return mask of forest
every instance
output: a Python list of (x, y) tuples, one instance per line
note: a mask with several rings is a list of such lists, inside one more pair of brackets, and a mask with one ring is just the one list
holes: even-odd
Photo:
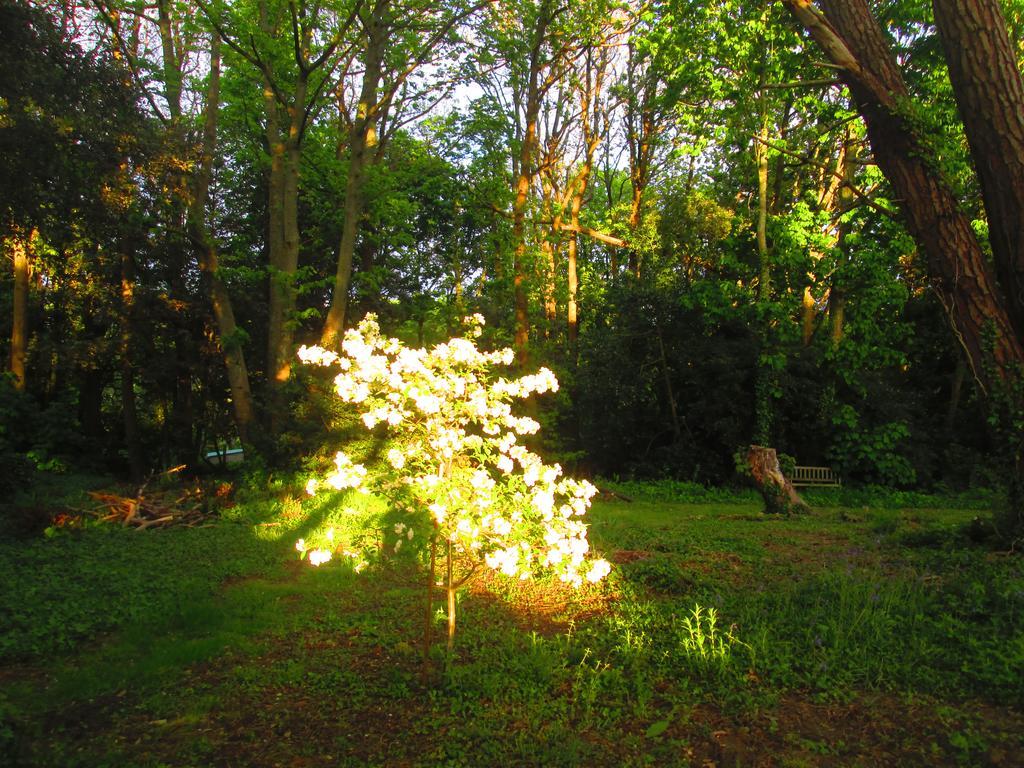
[[(1004, 0), (0, 0), (0, 339), (0, 571), (0, 761), (20, 765), (721, 765), (1024, 765), (1024, 27), (1024, 3)], [(824, 487), (794, 488), (795, 469), (811, 467)]]

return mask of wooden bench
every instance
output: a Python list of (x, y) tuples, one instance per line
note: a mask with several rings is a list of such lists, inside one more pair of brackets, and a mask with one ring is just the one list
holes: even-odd
[(233, 449), (224, 449), (207, 452), (205, 458), (212, 463), (215, 462), (222, 466), (226, 464), (233, 465), (241, 462), (244, 458), (244, 448), (235, 448)]
[(790, 479), (794, 487), (841, 487), (841, 480), (832, 469), (828, 467), (806, 466), (795, 466)]

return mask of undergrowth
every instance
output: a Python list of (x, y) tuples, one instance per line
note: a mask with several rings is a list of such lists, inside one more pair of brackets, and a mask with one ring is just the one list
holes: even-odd
[[(928, 754), (916, 764), (975, 764), (993, 744), (1020, 750), (1020, 738), (985, 729), (955, 702), (983, 700), (994, 706), (1019, 707), (1024, 699), (1024, 572), (1019, 557), (992, 554), (961, 534), (970, 512), (947, 508), (843, 507), (789, 520), (765, 519), (756, 503), (730, 500), (685, 504), (644, 500), (666, 492), (662, 484), (614, 486), (635, 500), (596, 503), (591, 528), (593, 547), (616, 563), (608, 584), (573, 594), (551, 579), (528, 584), (494, 577), (465, 596), (454, 659), (442, 665), (444, 608), (435, 604), (434, 674), (424, 680), (417, 642), (425, 597), (415, 555), (393, 556), (387, 507), (359, 495), (305, 499), (296, 481), (244, 486), (212, 527), (140, 532), (104, 526), (0, 544), (0, 612), (10, 618), (0, 639), (0, 670), (24, 670), (29, 676), (0, 694), (0, 752), (25, 765), (210, 764), (225, 759), (264, 764), (331, 754), (334, 765), (368, 765), (385, 754), (397, 765), (574, 765), (671, 764), (704, 737), (694, 713), (705, 706), (751, 724), (790, 698), (846, 704), (874, 694), (942, 702), (940, 734), (900, 755)], [(359, 573), (343, 556), (316, 570), (297, 560), (295, 538), (324, 536), (330, 530), (339, 549), (358, 545), (371, 559)], [(103, 702), (112, 720), (100, 719), (87, 734), (50, 726), (54, 714), (83, 701)], [(125, 742), (115, 714), (129, 703), (151, 723), (174, 718), (181, 743), (159, 730)], [(818, 741), (825, 754), (855, 763), (858, 746)], [(215, 736), (244, 715), (248, 741)], [(811, 744), (806, 734), (775, 745)]]

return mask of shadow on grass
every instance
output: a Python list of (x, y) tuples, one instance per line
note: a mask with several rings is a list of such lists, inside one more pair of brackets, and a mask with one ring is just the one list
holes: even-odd
[[(567, 594), (556, 581), (525, 584), (492, 577), (461, 597), (454, 664), (425, 686), (418, 654), (423, 602), (423, 574), (406, 554), (381, 560), (379, 568), (358, 575), (340, 558), (318, 570), (299, 563), (292, 543), (337, 525), (340, 536), (356, 536), (360, 530), (345, 527), (348, 497), (325, 497), (301, 506), (288, 495), (272, 503), (260, 501), (210, 530), (90, 533), (46, 551), (15, 556), (0, 549), (6, 568), (28, 567), (17, 598), (37, 617), (49, 610), (67, 621), (102, 626), (102, 609), (113, 633), (92, 648), (72, 632), (65, 643), (39, 647), (36, 676), (7, 688), (4, 720), (15, 726), (8, 753), (25, 765), (579, 765), (678, 764), (753, 760), (757, 754), (817, 754), (840, 761), (850, 754), (793, 716), (774, 734), (761, 714), (793, 694), (809, 698), (793, 710), (809, 720), (866, 689), (971, 694), (985, 685), (1017, 696), (1021, 663), (1009, 654), (1020, 631), (1007, 624), (1020, 611), (1012, 590), (1021, 575), (952, 553), (880, 571), (880, 563), (909, 556), (875, 537), (869, 523), (850, 526), (828, 518), (767, 525), (743, 519), (735, 507), (651, 508), (608, 506), (595, 516), (594, 541), (607, 557), (623, 550), (650, 554), (620, 564), (607, 587)], [(789, 567), (793, 549), (773, 549), (766, 536), (828, 546), (826, 570), (802, 575)], [(749, 748), (721, 744), (739, 721), (746, 724)], [(443, 614), (434, 614), (435, 653), (443, 654)], [(697, 605), (719, 611), (714, 626), (693, 614)], [(979, 737), (963, 749), (970, 760), (988, 743)], [(807, 538), (808, 530), (832, 525), (826, 536)], [(1001, 650), (1003, 666), (985, 662), (985, 656)], [(948, 689), (929, 687), (929, 677), (945, 678)], [(968, 678), (950, 665), (976, 665)], [(39, 637), (26, 627), (19, 644)], [(374, 524), (387, 534), (386, 513)]]

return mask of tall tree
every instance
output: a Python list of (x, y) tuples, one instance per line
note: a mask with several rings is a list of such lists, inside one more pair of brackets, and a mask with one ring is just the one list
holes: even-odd
[(201, 137), (188, 208), (188, 228), (207, 286), (207, 292), (217, 326), (219, 343), (230, 387), (235, 420), (241, 442), (245, 445), (250, 444), (255, 417), (250, 381), (241, 335), (236, 320), (232, 301), (221, 274), (218, 248), (207, 222), (207, 211), (210, 201), (210, 188), (217, 145), (217, 118), (220, 105), (221, 43), (219, 36), (213, 35), (210, 42), (209, 74)]
[(327, 105), (340, 65), (350, 44), (360, 3), (341, 0), (327, 4), (273, 0), (256, 0), (252, 3), (214, 5), (197, 0), (222, 40), (259, 81), (262, 87), (265, 147), (268, 156), (267, 203), (268, 218), (266, 238), (269, 278), (268, 282), (266, 375), (269, 388), (267, 422), (271, 435), (281, 431), (285, 422), (284, 386), (291, 374), (296, 324), (296, 286), (301, 240), (299, 209), (301, 160), (307, 131), (315, 116)]
[[(363, 67), (353, 116), (349, 114), (346, 101), (345, 78), (341, 79), (337, 89), (340, 123), (347, 134), (339, 144), (339, 150), (347, 149), (348, 170), (346, 181), (342, 230), (338, 247), (336, 274), (330, 303), (321, 335), (321, 344), (329, 348), (337, 345), (344, 327), (355, 251), (365, 210), (365, 186), (368, 169), (381, 157), (386, 138), (403, 125), (430, 110), (452, 85), (452, 74), (442, 62), (455, 56), (456, 31), (467, 19), (492, 1), (466, 2), (462, 0), (373, 0), (362, 5), (356, 15), (360, 29), (359, 60)], [(433, 70), (432, 77), (416, 83), (413, 78), (429, 68)]]
[[(1024, 166), (1021, 126), (1024, 95), (997, 1), (935, 2), (936, 20), (944, 36), (950, 70), (974, 157), (991, 230), (995, 268), (991, 266), (978, 239), (951, 186), (931, 161), (925, 130), (914, 117), (908, 88), (881, 28), (865, 0), (820, 0), (817, 8), (808, 0), (783, 0), (837, 68), (866, 124), (874, 155), (901, 202), (907, 225), (927, 256), (931, 280), (982, 390), (991, 393), (998, 388), (1017, 393), (1011, 418), (1020, 419), (1020, 374), (1024, 361), (1024, 338), (1020, 334), (1022, 269), (1020, 221), (1024, 215), (1020, 169)], [(1010, 438), (1013, 467), (1011, 514), (1016, 531), (1024, 530), (1024, 441), (1017, 433)], [(968, 29), (982, 37), (965, 38)]]
[(29, 326), (31, 279), (39, 249), (98, 248), (100, 240), (110, 240), (108, 198), (118, 179), (134, 169), (144, 128), (136, 106), (136, 94), (125, 85), (122, 69), (110, 57), (85, 52), (42, 12), (25, 3), (0, 1), (0, 155), (4, 163), (4, 177), (0, 185), (0, 240), (13, 265), (13, 312), (9, 367), (19, 388), (25, 388), (30, 375), (28, 355), (32, 331)]
[(992, 248), (997, 279), (1005, 295), (1007, 315), (1018, 339), (1024, 339), (1024, 88), (1015, 51), (998, 0), (933, 0), (935, 20), (943, 44), (950, 77), (974, 162), (989, 224), (989, 242)]

